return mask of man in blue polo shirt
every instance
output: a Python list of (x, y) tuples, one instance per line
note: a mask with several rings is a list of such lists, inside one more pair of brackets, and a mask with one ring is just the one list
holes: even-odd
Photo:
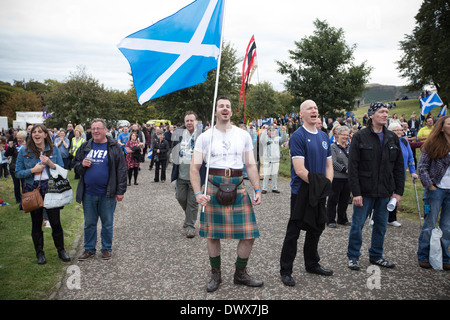
[[(318, 108), (315, 102), (311, 100), (307, 100), (300, 105), (300, 114), (303, 120), (303, 126), (294, 132), (290, 139), (289, 144), (291, 156), (291, 216), (292, 218), (299, 190), (302, 183), (309, 183), (308, 174), (311, 173), (324, 174), (328, 180), (332, 181), (333, 176), (332, 155), (328, 136), (322, 131), (316, 129), (316, 122), (321, 120), (319, 117)], [(282, 282), (288, 286), (294, 286), (295, 282), (291, 275), (293, 266), (297, 251), (297, 242), (301, 230), (297, 223), (290, 218), (287, 228), (280, 259), (280, 271)], [(323, 231), (309, 230), (305, 234), (304, 251), (305, 267), (307, 272), (328, 276), (332, 275), (332, 271), (326, 269), (319, 265), (319, 257), (317, 249), (320, 236)]]

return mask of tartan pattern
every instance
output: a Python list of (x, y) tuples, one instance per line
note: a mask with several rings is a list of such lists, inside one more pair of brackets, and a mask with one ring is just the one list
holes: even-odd
[[(207, 193), (211, 198), (204, 211), (201, 211), (199, 225), (199, 236), (211, 239), (250, 239), (259, 238), (259, 232), (251, 200), (243, 184), (238, 187), (236, 200), (234, 205), (224, 206), (218, 203), (215, 194), (218, 188), (208, 181)], [(229, 177), (209, 175), (211, 180), (218, 184), (223, 183), (227, 183), (238, 184), (243, 177)]]

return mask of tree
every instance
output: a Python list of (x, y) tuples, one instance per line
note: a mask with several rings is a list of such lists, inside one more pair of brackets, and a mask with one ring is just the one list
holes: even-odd
[[(272, 117), (276, 117), (278, 114), (283, 112), (283, 109), (280, 103), (278, 94), (273, 88), (271, 83), (266, 81), (255, 85), (251, 85), (247, 88), (245, 97), (246, 97), (247, 112), (246, 113), (246, 121), (250, 121), (261, 118)], [(245, 111), (243, 100), (241, 98), (241, 108), (239, 113), (236, 107), (234, 113), (239, 120), (243, 120)]]
[(118, 120), (117, 113), (117, 109), (111, 106), (110, 96), (103, 86), (99, 84), (98, 80), (87, 74), (85, 68), (79, 66), (77, 72), (70, 75), (68, 81), (52, 85), (49, 92), (45, 94), (44, 99), (47, 112), (53, 115), (46, 119), (46, 125), (50, 127), (65, 127), (69, 122), (74, 124), (87, 123), (96, 118), (102, 118), (106, 120), (108, 124), (114, 124)]
[(289, 77), (284, 83), (286, 88), (294, 98), (294, 103), (298, 105), (305, 99), (313, 99), (319, 107), (321, 115), (327, 117), (340, 115), (343, 110), (352, 110), (355, 106), (355, 100), (363, 91), (372, 68), (367, 66), (365, 62), (355, 66), (353, 55), (356, 45), (348, 46), (345, 42), (343, 29), (330, 27), (326, 21), (315, 20), (314, 24), (316, 29), (313, 35), (295, 42), (296, 50), (289, 50), (291, 63), (277, 61), (280, 73)]
[(450, 1), (446, 0), (425, 0), (416, 16), (416, 25), (411, 35), (405, 35), (405, 40), (400, 42), (400, 47), (403, 51), (403, 55), (397, 64), (402, 77), (409, 79), (408, 90), (421, 90), (426, 86), (431, 85), (435, 87), (444, 103), (448, 103), (450, 96), (450, 65), (447, 60), (450, 56)]
[(35, 92), (31, 91), (26, 91), (20, 89), (13, 93), (10, 97), (2, 106), (2, 112), (1, 114), (8, 117), (9, 122), (16, 118), (16, 112), (27, 111), (42, 111), (43, 109), (42, 104), (42, 100)]

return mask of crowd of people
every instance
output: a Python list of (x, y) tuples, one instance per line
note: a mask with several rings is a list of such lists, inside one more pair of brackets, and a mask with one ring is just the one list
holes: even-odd
[[(1, 163), (0, 177), (12, 177), (15, 197), (20, 209), (21, 193), (39, 187), (44, 198), (51, 170), (57, 165), (74, 172), (79, 181), (75, 200), (83, 205), (85, 223), (84, 232), (84, 253), (77, 259), (82, 261), (96, 255), (97, 225), (101, 220), (101, 251), (103, 259), (111, 259), (114, 213), (117, 201), (121, 201), (132, 180), (136, 186), (141, 166), (148, 158), (150, 171), (155, 167), (154, 183), (165, 182), (168, 164), (173, 163), (170, 179), (176, 186), (175, 197), (185, 214), (183, 226), (187, 238), (206, 237), (212, 277), (207, 285), (207, 292), (217, 291), (221, 282), (221, 239), (239, 239), (235, 266), (234, 283), (254, 287), (263, 286), (263, 281), (249, 276), (246, 268), (255, 239), (260, 236), (253, 207), (260, 204), (270, 187), (273, 193), (278, 194), (277, 179), (284, 148), (289, 150), (291, 165), (291, 210), (280, 258), (281, 281), (288, 286), (296, 285), (291, 272), (297, 252), (297, 243), (301, 230), (306, 231), (303, 251), (306, 271), (330, 277), (334, 271), (319, 265), (318, 244), (324, 227), (335, 228), (340, 225), (349, 227), (348, 268), (358, 270), (364, 222), (369, 218), (373, 227), (369, 259), (371, 263), (388, 268), (396, 267), (383, 256), (383, 245), (387, 226), (401, 227), (396, 217), (396, 208), (388, 212), (387, 205), (393, 198), (397, 204), (401, 202), (407, 173), (414, 179), (420, 179), (425, 189), (423, 200), (430, 209), (426, 215), (419, 240), (418, 257), (419, 267), (430, 268), (429, 257), (431, 233), (438, 221), (442, 231), (443, 269), (450, 270), (450, 223), (448, 202), (450, 193), (450, 116), (444, 116), (436, 122), (429, 115), (421, 125), (414, 112), (407, 121), (405, 116), (389, 115), (388, 105), (373, 103), (361, 121), (349, 111), (344, 118), (320, 119), (318, 106), (311, 100), (306, 100), (300, 107), (300, 112), (277, 117), (266, 123), (255, 121), (234, 125), (231, 120), (233, 113), (230, 99), (221, 96), (216, 103), (214, 131), (207, 122), (204, 126), (193, 111), (186, 112), (183, 124), (155, 126), (147, 124), (108, 128), (104, 120), (96, 118), (87, 126), (68, 124), (66, 129), (47, 129), (43, 124), (31, 125), (24, 132), (13, 129), (0, 139)], [(58, 255), (64, 261), (71, 261), (64, 249), (63, 232), (59, 217), (62, 208), (50, 209), (40, 208), (32, 212), (32, 237), (39, 265), (46, 262), (43, 247), (42, 221), (48, 218)], [(242, 182), (249, 179), (254, 194), (248, 194)], [(353, 204), (352, 220), (347, 219), (348, 205)], [(419, 147), (422, 151), (418, 161), (415, 152)], [(199, 211), (198, 232), (196, 227)]]

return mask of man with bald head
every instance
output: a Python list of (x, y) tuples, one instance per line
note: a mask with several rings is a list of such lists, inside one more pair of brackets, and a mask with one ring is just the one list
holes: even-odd
[(327, 135), (322, 131), (317, 129), (316, 123), (321, 121), (319, 117), (318, 107), (314, 101), (307, 100), (300, 105), (300, 114), (304, 122), (303, 126), (296, 130), (292, 135), (289, 141), (289, 145), (291, 156), (291, 204), (290, 217), (287, 228), (280, 259), (280, 271), (282, 282), (288, 286), (294, 286), (295, 282), (292, 277), (293, 263), (295, 259), (297, 251), (297, 241), (299, 237), (301, 229), (306, 229), (304, 248), (304, 252), (305, 268), (307, 272), (328, 276), (333, 274), (332, 270), (328, 270), (319, 265), (318, 244), (323, 228), (305, 228), (299, 224), (297, 219), (298, 209), (296, 209), (296, 203), (300, 201), (298, 195), (302, 196), (305, 192), (299, 192), (301, 187), (303, 190), (311, 185), (310, 178), (321, 176), (323, 181), (331, 186), (333, 175), (332, 157), (329, 139)]

